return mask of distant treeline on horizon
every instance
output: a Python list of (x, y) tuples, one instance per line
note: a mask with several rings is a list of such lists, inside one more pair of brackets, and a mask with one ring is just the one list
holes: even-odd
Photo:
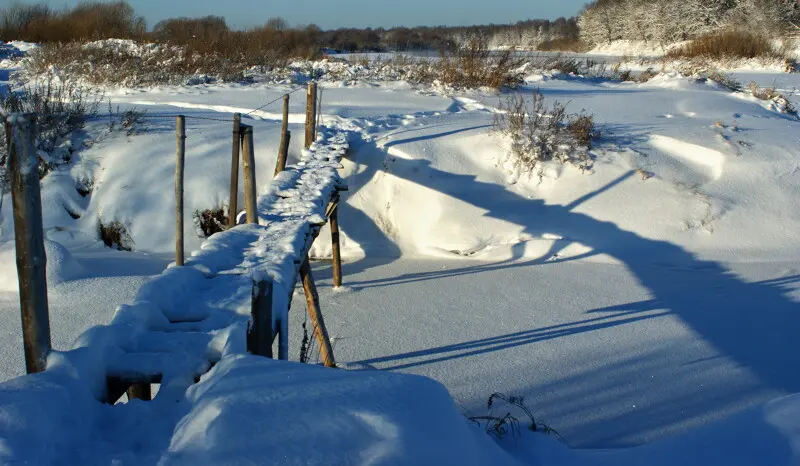
[(43, 4), (27, 4), (15, 3), (0, 10), (0, 37), (4, 40), (22, 40), (36, 43), (86, 41), (112, 38), (164, 42), (180, 45), (205, 44), (208, 49), (216, 42), (230, 40), (236, 36), (256, 36), (262, 38), (276, 38), (289, 43), (283, 47), (305, 51), (304, 56), (310, 48), (329, 49), (345, 52), (379, 52), (393, 50), (445, 50), (453, 48), (470, 38), (478, 36), (491, 46), (508, 46), (536, 48), (543, 43), (578, 38), (577, 18), (559, 18), (555, 20), (532, 19), (504, 25), (394, 27), (390, 28), (345, 28), (324, 30), (313, 24), (291, 27), (283, 18), (269, 18), (263, 26), (239, 30), (232, 30), (221, 16), (209, 16), (198, 18), (171, 18), (158, 22), (149, 31), (145, 20), (125, 1), (111, 3), (85, 2), (71, 8), (55, 9)]

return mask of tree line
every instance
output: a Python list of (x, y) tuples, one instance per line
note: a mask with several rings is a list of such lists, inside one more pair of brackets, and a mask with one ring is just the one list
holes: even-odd
[(325, 49), (352, 52), (431, 50), (454, 50), (476, 37), (491, 47), (516, 47), (544, 50), (564, 45), (575, 46), (579, 39), (586, 46), (626, 39), (666, 44), (695, 38), (720, 29), (740, 28), (755, 31), (775, 32), (800, 29), (800, 0), (595, 0), (584, 7), (577, 17), (552, 20), (540, 19), (520, 21), (514, 24), (447, 27), (344, 28), (324, 31), (315, 24), (291, 26), (282, 18), (270, 18), (261, 26), (240, 30), (231, 29), (223, 17), (173, 18), (159, 22), (149, 31), (144, 19), (126, 2), (83, 2), (73, 8), (54, 9), (46, 5), (14, 3), (0, 10), (0, 39), (29, 41), (38, 43), (57, 42), (62, 43), (113, 38), (149, 41), (179, 45), (198, 53), (217, 52), (226, 56), (241, 55), (254, 57), (260, 55), (310, 57)]
[(71, 9), (55, 9), (43, 4), (37, 5), (14, 3), (0, 11), (0, 38), (6, 40), (21, 40), (39, 43), (96, 40), (112, 38), (154, 41), (187, 46), (196, 50), (210, 51), (225, 48), (254, 47), (253, 42), (259, 41), (258, 49), (279, 49), (279, 53), (293, 53), (302, 57), (322, 48), (349, 52), (376, 52), (394, 50), (445, 50), (457, 47), (472, 37), (479, 36), (490, 45), (534, 48), (543, 42), (578, 38), (577, 18), (559, 18), (553, 21), (540, 19), (521, 21), (514, 24), (459, 27), (436, 26), (432, 27), (352, 28), (324, 30), (313, 24), (292, 27), (282, 18), (270, 18), (262, 26), (239, 30), (232, 30), (221, 16), (210, 16), (199, 18), (173, 18), (158, 22), (149, 32), (144, 21), (126, 1), (109, 2), (84, 2)]
[(638, 40), (666, 44), (693, 39), (723, 29), (740, 29), (759, 32), (768, 35), (776, 35), (787, 30), (800, 29), (800, 3), (796, 0), (596, 0), (586, 6), (579, 15), (578, 22), (581, 40), (589, 45), (606, 43), (617, 40)]

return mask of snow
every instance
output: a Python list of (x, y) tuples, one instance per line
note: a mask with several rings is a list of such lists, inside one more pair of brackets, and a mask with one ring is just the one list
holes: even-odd
[(625, 57), (659, 57), (664, 55), (672, 49), (679, 48), (690, 41), (680, 42), (673, 44), (663, 45), (653, 41), (616, 40), (611, 42), (597, 45), (587, 53), (591, 55), (599, 55)]
[[(261, 225), (243, 226), (202, 241), (187, 221), (188, 267), (162, 270), (174, 246), (174, 127), (169, 115), (187, 114), (186, 212), (225, 205), (228, 195), (230, 123), (192, 117), (229, 119), (233, 111), (245, 113), (296, 88), (285, 85), (209, 85), (109, 90), (112, 104), (148, 110), (146, 131), (130, 136), (116, 133), (79, 151), (74, 165), (45, 178), (42, 189), (48, 245), (55, 352), (48, 373), (0, 384), (2, 460), (46, 463), (76, 449), (79, 463), (257, 462), (266, 457), (287, 463), (492, 464), (787, 464), (798, 461), (798, 377), (797, 308), (798, 194), (798, 120), (769, 104), (696, 79), (664, 74), (642, 85), (581, 78), (531, 80), (518, 93), (537, 87), (547, 96), (594, 115), (603, 135), (593, 150), (594, 166), (589, 172), (553, 163), (542, 165), (541, 177), (509, 172), (505, 167), (508, 141), (489, 130), (503, 92), (473, 91), (454, 93), (400, 83), (327, 82), (321, 86), (324, 130), (314, 152), (301, 150), (303, 97), (293, 93), (290, 110), (290, 170), (272, 180), (279, 137), (279, 103), (244, 116), (254, 128)], [(348, 370), (337, 371), (242, 356), (252, 280), (270, 276), (287, 297), (295, 263), (338, 180), (338, 165), (348, 185), (340, 210), (346, 288), (333, 290), (328, 265), (314, 263), (323, 310), (338, 361)], [(523, 395), (537, 418), (558, 430), (569, 447), (598, 448), (602, 451), (574, 450), (538, 433), (511, 434), (497, 443), (462, 416), (486, 414), (486, 400), (493, 391)], [(5, 379), (21, 373), (21, 350), (10, 217), (4, 208), (0, 270), (3, 348), (11, 361), (1, 370)], [(154, 401), (105, 406), (96, 402), (106, 369), (127, 374), (149, 371), (168, 373)], [(134, 253), (105, 250), (97, 244), (97, 219), (125, 223), (134, 242)], [(776, 85), (797, 105), (798, 75), (761, 72), (737, 73), (742, 80)], [(288, 322), (290, 355), (297, 357), (306, 303), (295, 293)], [(329, 232), (323, 228), (311, 256), (330, 258)], [(74, 185), (85, 177), (95, 180), (92, 194), (81, 198)], [(88, 132), (101, 134), (104, 123), (96, 120)]]

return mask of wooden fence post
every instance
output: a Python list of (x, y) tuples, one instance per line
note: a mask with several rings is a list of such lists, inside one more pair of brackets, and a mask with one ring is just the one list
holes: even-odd
[(313, 82), (308, 85), (307, 94), (305, 132), (305, 149), (309, 148), (315, 139), (316, 133), (316, 109), (317, 87), (317, 83)]
[(241, 125), (243, 137), (242, 154), (244, 174), (245, 202), (247, 223), (254, 224), (258, 224), (257, 201), (256, 188), (257, 190), (254, 153), (253, 132), (253, 127), (246, 125)]
[(274, 175), (276, 175), (284, 170), (287, 162), (288, 150), (291, 134), (288, 129), (289, 107), (289, 95), (285, 95), (283, 99), (283, 118), (281, 130), (281, 137), (279, 151)]
[[(289, 345), (288, 340), (288, 322), (283, 319), (279, 319), (277, 320), (279, 330), (278, 335), (279, 342), (278, 351), (278, 356), (280, 360), (288, 360), (289, 357), (288, 352)], [(287, 313), (287, 320), (288, 318), (288, 311)]]
[(337, 204), (330, 213), (329, 220), (330, 228), (331, 232), (332, 248), (333, 272), (333, 283), (334, 287), (342, 287), (342, 266), (340, 248), (340, 236), (338, 218), (338, 198), (336, 199)]
[(228, 214), (228, 227), (233, 228), (236, 224), (236, 219), (238, 212), (238, 185), (239, 165), (241, 138), (240, 134), (241, 114), (237, 113), (234, 116), (232, 140), (232, 161), (231, 166), (230, 189), (229, 209)]
[(251, 308), (251, 319), (248, 325), (247, 334), (247, 351), (254, 355), (258, 355), (272, 358), (272, 346), (275, 337), (273, 329), (272, 303), (273, 289), (273, 283), (269, 280), (263, 280), (265, 281), (253, 282)]
[(177, 148), (176, 153), (175, 188), (176, 204), (176, 266), (183, 266), (185, 257), (184, 250), (184, 176), (185, 154), (185, 141), (186, 137), (185, 120), (185, 116), (179, 115), (176, 119), (176, 144)]
[(36, 122), (34, 114), (12, 116), (11, 131), (12, 135), (7, 162), (10, 173), (15, 230), (16, 258), (19, 284), (21, 316), (25, 357), (27, 374), (44, 371), (46, 367), (46, 359), (51, 347), (46, 266), (38, 160), (36, 145)]
[(300, 273), (307, 303), (307, 307), (308, 313), (314, 327), (314, 332), (320, 347), (320, 354), (324, 364), (327, 367), (336, 367), (332, 346), (320, 308), (318, 295), (311, 272), (310, 262), (307, 256), (301, 266)]

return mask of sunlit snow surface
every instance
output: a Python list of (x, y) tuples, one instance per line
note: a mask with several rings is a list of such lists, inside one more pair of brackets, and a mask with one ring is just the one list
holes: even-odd
[[(589, 172), (552, 164), (543, 166), (542, 177), (510, 173), (503, 167), (508, 141), (489, 132), (502, 95), (483, 90), (449, 94), (402, 84), (323, 86), (323, 125), (348, 134), (350, 151), (342, 173), (349, 185), (341, 210), (346, 288), (332, 290), (328, 263), (314, 263), (322, 306), (338, 360), (355, 376), (234, 357), (226, 360), (153, 430), (153, 435), (114, 444), (151, 409), (138, 402), (114, 413), (80, 402), (100, 420), (122, 422), (81, 458), (99, 461), (190, 463), (266, 457), (271, 451), (321, 464), (335, 451), (344, 463), (424, 464), (420, 457), (445, 465), (465, 454), (480, 464), (520, 461), (536, 464), (758, 464), (791, 464), (799, 457), (796, 397), (763, 403), (800, 391), (800, 317), (796, 291), (800, 266), (800, 122), (760, 101), (688, 78), (661, 76), (643, 85), (533, 76), (520, 93), (538, 86), (547, 98), (593, 114), (603, 134), (593, 150), (594, 168)], [(54, 347), (65, 350), (86, 327), (109, 322), (117, 305), (130, 302), (141, 284), (168, 264), (174, 243), (174, 128), (170, 119), (151, 119), (139, 135), (116, 134), (81, 152), (74, 166), (42, 183), (48, 239), (67, 248), (54, 270), (50, 294)], [(176, 114), (228, 118), (276, 98), (296, 86), (206, 86), (109, 91), (114, 106), (144, 108), (151, 116)], [(230, 123), (188, 119), (186, 214), (228, 202)], [(523, 396), (536, 417), (559, 431), (569, 446), (609, 448), (659, 441), (633, 450), (578, 454), (539, 436), (510, 437), (499, 443), (515, 460), (462, 425), (457, 413), (486, 414), (486, 401), (493, 391)], [(3, 248), (0, 343), (5, 357), (0, 370), (6, 380), (23, 373), (13, 251)], [(279, 143), (280, 107), (272, 106), (244, 118), (254, 128), (259, 186), (270, 182)], [(136, 252), (113, 252), (96, 243), (97, 218), (128, 224)], [(291, 164), (301, 153), (304, 94), (295, 93), (290, 107)], [(739, 76), (789, 92), (800, 85), (799, 75), (754, 73)], [(13, 423), (23, 415), (4, 401), (8, 422), (22, 437), (10, 437), (9, 459), (23, 459), (25, 425)], [(298, 358), (305, 304), (300, 294), (292, 304), (290, 355)], [(88, 422), (40, 455), (57, 454), (75, 438), (92, 438), (98, 426)], [(89, 198), (76, 198), (69, 184), (89, 172), (97, 180)], [(440, 387), (424, 380), (397, 378), (387, 372), (425, 375), (445, 385), (456, 404), (450, 407)], [(330, 257), (329, 232), (324, 229), (311, 255)], [(3, 207), (3, 241), (13, 239), (8, 198)], [(308, 450), (291, 443), (298, 438), (316, 445), (342, 445), (339, 450)], [(187, 221), (187, 249), (197, 249), (202, 241)], [(64, 203), (82, 212), (81, 220), (65, 215)], [(250, 426), (241, 415), (243, 411), (265, 422)], [(90, 131), (102, 133), (104, 123), (97, 121)], [(56, 427), (48, 410), (41, 417)], [(279, 407), (285, 415), (269, 416)]]

